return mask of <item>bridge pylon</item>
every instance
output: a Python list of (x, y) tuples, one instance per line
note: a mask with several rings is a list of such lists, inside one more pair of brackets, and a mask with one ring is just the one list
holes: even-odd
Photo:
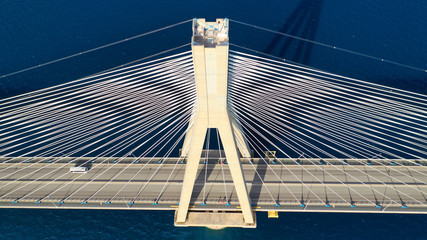
[[(241, 165), (240, 157), (251, 157), (248, 145), (242, 132), (240, 124), (235, 118), (229, 109), (227, 99), (229, 39), (228, 35), (229, 27), (229, 19), (216, 19), (216, 22), (205, 22), (205, 19), (193, 19), (192, 51), (197, 95), (197, 105), (188, 127), (181, 154), (187, 161), (179, 205), (175, 218), (175, 226), (200, 226), (225, 227), (229, 226), (242, 227), (255, 227), (256, 225)], [(210, 127), (218, 129), (228, 164), (241, 208), (241, 212), (233, 213), (225, 213), (199, 212), (189, 211), (189, 207), (207, 131)]]

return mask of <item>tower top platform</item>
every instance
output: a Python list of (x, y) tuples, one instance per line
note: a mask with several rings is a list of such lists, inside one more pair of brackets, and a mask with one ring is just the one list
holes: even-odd
[(228, 45), (229, 37), (228, 39), (229, 21), (227, 18), (217, 18), (215, 22), (206, 22), (204, 18), (195, 18), (193, 21), (193, 28), (192, 45), (203, 45), (206, 47), (226, 46)]

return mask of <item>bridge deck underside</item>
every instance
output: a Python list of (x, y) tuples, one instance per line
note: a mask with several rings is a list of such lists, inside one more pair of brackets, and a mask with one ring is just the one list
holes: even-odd
[[(327, 165), (265, 164), (259, 163), (242, 165), (250, 197), (256, 211), (274, 210), (279, 211), (358, 211), (411, 212), (426, 213), (427, 171), (425, 166), (341, 165)], [(0, 207), (13, 207), (48, 208), (52, 207), (71, 208), (107, 208), (158, 209), (167, 210), (175, 209), (179, 200), (185, 168), (185, 164), (155, 163), (146, 164), (142, 163), (136, 164), (93, 163), (88, 173), (70, 173), (69, 168), (75, 164), (61, 163), (33, 163), (0, 163)], [(238, 201), (227, 164), (214, 164), (201, 164), (192, 197), (192, 208), (202, 210), (239, 210)], [(231, 206), (225, 206), (228, 200)], [(152, 204), (158, 200), (157, 206)], [(206, 201), (206, 206), (200, 204)], [(324, 207), (327, 203), (331, 207)], [(57, 203), (64, 200), (63, 204)], [(300, 206), (302, 202), (306, 206)], [(381, 205), (380, 209), (375, 205)], [(402, 208), (403, 204), (408, 208)], [(86, 205), (81, 203), (87, 201)]]

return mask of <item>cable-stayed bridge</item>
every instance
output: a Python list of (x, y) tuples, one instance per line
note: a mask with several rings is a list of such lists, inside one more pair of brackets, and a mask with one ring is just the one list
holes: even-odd
[[(427, 99), (425, 95), (387, 87), (325, 72), (258, 53), (228, 42), (229, 19), (218, 19), (214, 22), (206, 22), (202, 19), (193, 19), (193, 36), (191, 42), (146, 58), (67, 83), (0, 100), (0, 207), (37, 208), (151, 209), (176, 211), (175, 222), (176, 226), (201, 226), (222, 227), (227, 226), (256, 227), (255, 211), (268, 211), (273, 218), (278, 212), (295, 211), (401, 213), (427, 213), (427, 143)], [(228, 50), (231, 44), (237, 50)], [(73, 172), (71, 167), (80, 167)], [(191, 44), (191, 51), (185, 50)]]

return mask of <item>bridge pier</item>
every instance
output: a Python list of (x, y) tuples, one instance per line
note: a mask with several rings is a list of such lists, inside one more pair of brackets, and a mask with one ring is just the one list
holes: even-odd
[[(197, 95), (197, 107), (189, 125), (181, 155), (187, 157), (187, 161), (179, 207), (176, 214), (175, 221), (175, 226), (192, 226), (199, 221), (194, 219), (212, 219), (212, 225), (218, 226), (217, 219), (225, 219), (229, 217), (234, 220), (224, 224), (228, 226), (255, 227), (255, 221), (241, 165), (239, 153), (243, 157), (250, 157), (248, 145), (240, 129), (240, 124), (229, 111), (227, 103), (228, 71), (228, 19), (216, 19), (216, 22), (207, 22), (203, 19), (194, 19), (193, 24), (192, 51)], [(189, 206), (206, 135), (208, 128), (217, 128), (221, 139), (242, 212), (238, 214), (208, 212), (202, 213), (189, 213)]]

